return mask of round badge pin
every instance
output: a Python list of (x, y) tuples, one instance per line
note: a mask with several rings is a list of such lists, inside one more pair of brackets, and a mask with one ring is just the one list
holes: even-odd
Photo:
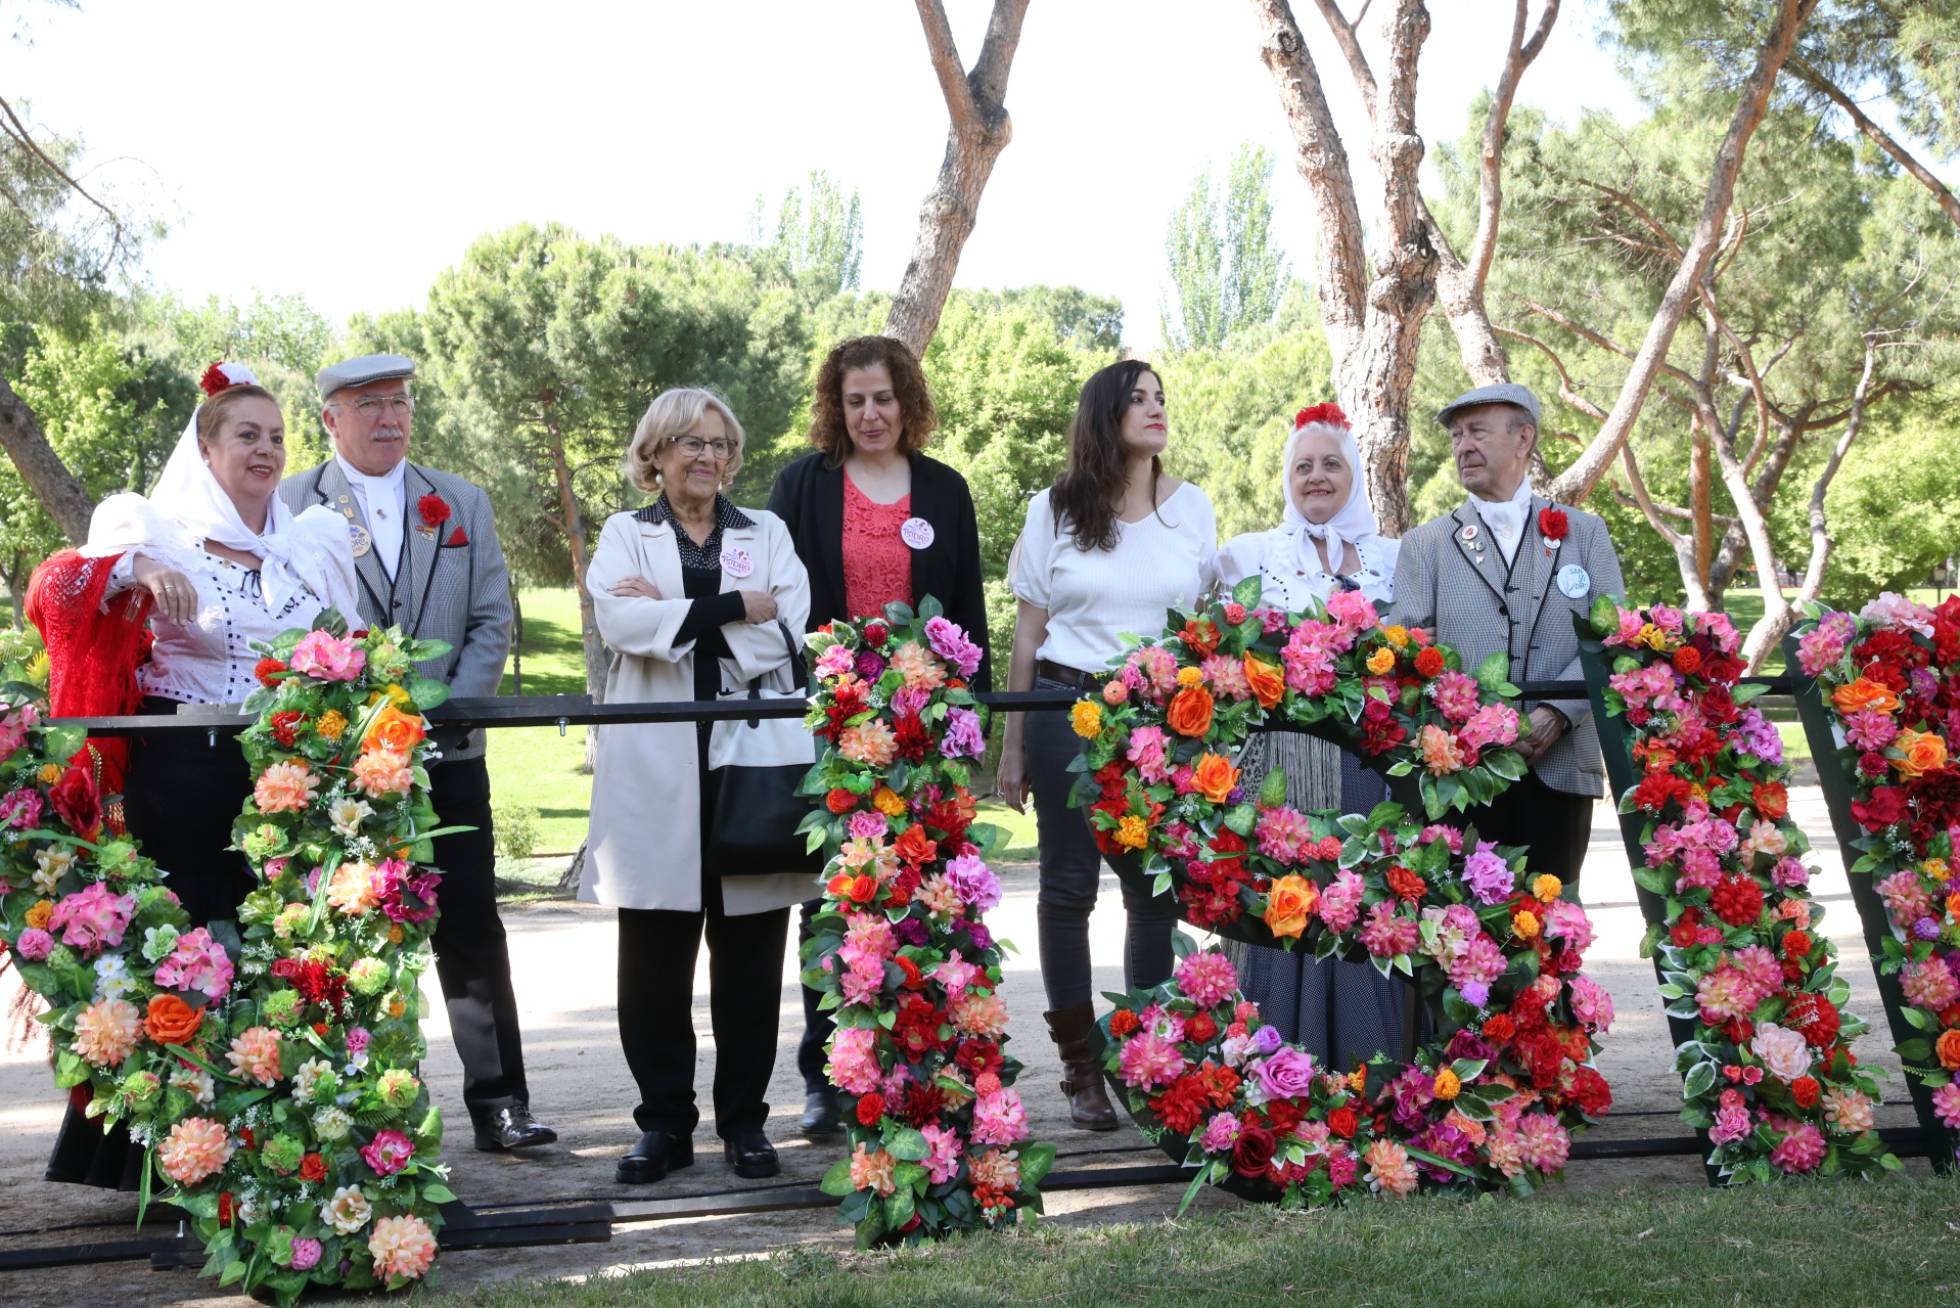
[(727, 547), (721, 552), (720, 560), (724, 571), (735, 578), (746, 578), (752, 574), (754, 566), (751, 557), (747, 551), (738, 547)]
[(1591, 579), (1589, 573), (1582, 565), (1574, 563), (1560, 568), (1557, 574), (1557, 583), (1562, 594), (1569, 599), (1583, 599), (1591, 588)]
[(366, 555), (372, 549), (372, 538), (368, 530), (360, 523), (350, 520), (348, 524), (353, 556), (358, 557)]
[(926, 549), (934, 543), (936, 533), (931, 523), (922, 518), (914, 516), (905, 520), (900, 529), (901, 538), (912, 549)]

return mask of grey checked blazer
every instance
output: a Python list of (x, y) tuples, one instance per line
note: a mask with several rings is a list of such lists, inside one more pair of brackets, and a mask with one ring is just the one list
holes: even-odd
[[(508, 573), (485, 492), (463, 478), (410, 463), (404, 479), (406, 518), (401, 560), (392, 583), (373, 549), (355, 559), (360, 584), (360, 621), (372, 626), (399, 625), (413, 637), (446, 641), (452, 648), (444, 657), (417, 665), (420, 674), (447, 682), (456, 697), (485, 697), (497, 694), (510, 644), (513, 615)], [(280, 496), (296, 514), (319, 502), (368, 526), (361, 507), (337, 461), (330, 457), (321, 465), (284, 479)], [(437, 731), (436, 738), (445, 761), (478, 757), (484, 752), (484, 732)], [(450, 509), (450, 517), (432, 531), (424, 529), (417, 505), (424, 495), (437, 495)], [(460, 531), (463, 543), (450, 544)]]
[[(1457, 649), (1467, 671), (1495, 651), (1510, 653), (1512, 681), (1581, 679), (1572, 615), (1588, 613), (1595, 596), (1625, 594), (1620, 565), (1601, 518), (1564, 505), (1569, 534), (1549, 552), (1536, 524), (1539, 512), (1553, 502), (1533, 495), (1513, 566), (1507, 569), (1501, 550), (1468, 500), (1453, 513), (1416, 527), (1402, 539), (1395, 581), (1393, 622), (1429, 629), (1438, 641)], [(1554, 790), (1597, 797), (1604, 792), (1603, 762), (1588, 700), (1524, 700), (1524, 710), (1548, 702), (1570, 719), (1570, 728), (1532, 768), (1541, 781)], [(1576, 563), (1584, 567), (1590, 582), (1583, 596), (1567, 597), (1555, 583), (1557, 570)]]

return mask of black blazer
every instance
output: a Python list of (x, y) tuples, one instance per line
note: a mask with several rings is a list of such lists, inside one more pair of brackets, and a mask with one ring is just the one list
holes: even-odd
[[(911, 474), (910, 513), (933, 525), (934, 541), (924, 549), (911, 549), (913, 602), (929, 594), (939, 599), (948, 618), (962, 626), (980, 646), (984, 656), (972, 683), (976, 690), (991, 690), (991, 659), (975, 510), (965, 479), (951, 467), (916, 452), (909, 456)], [(847, 618), (842, 543), (844, 492), (843, 467), (827, 467), (820, 451), (798, 460), (778, 473), (766, 508), (786, 523), (794, 546), (809, 575), (811, 599), (808, 626), (811, 630), (835, 618)]]

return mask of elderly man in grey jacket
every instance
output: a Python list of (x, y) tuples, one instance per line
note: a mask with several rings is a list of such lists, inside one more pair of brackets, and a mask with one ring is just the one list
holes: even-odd
[[(417, 670), (448, 685), (460, 697), (494, 696), (510, 644), (513, 613), (508, 575), (485, 492), (462, 478), (406, 461), (414, 404), (409, 388), (415, 364), (405, 356), (382, 354), (348, 359), (318, 373), (323, 422), (332, 436), (335, 456), (282, 482), (280, 495), (294, 512), (322, 503), (344, 516), (353, 541), (361, 611), (348, 620), (378, 627), (399, 626), (413, 637), (445, 641), (451, 650)], [(557, 1133), (531, 1116), (505, 933), (495, 903), (493, 833), (483, 731), (436, 730), (433, 735), (442, 758), (428, 770), (432, 803), (442, 824), (474, 828), (434, 841), (434, 864), (444, 873), (433, 945), (453, 1038), (464, 1067), (463, 1095), (479, 1150), (509, 1150), (553, 1142)]]
[[(1452, 457), (1468, 497), (1456, 511), (1415, 528), (1402, 540), (1394, 587), (1393, 621), (1429, 630), (1473, 668), (1493, 652), (1508, 653), (1512, 682), (1580, 679), (1573, 615), (1588, 613), (1595, 596), (1624, 594), (1620, 564), (1601, 519), (1533, 493), (1527, 474), (1538, 433), (1539, 401), (1527, 387), (1505, 382), (1468, 391), (1437, 414), (1450, 433)], [(1559, 876), (1573, 893), (1588, 844), (1593, 803), (1604, 791), (1604, 767), (1588, 702), (1582, 694), (1569, 698), (1524, 701), (1528, 717), (1518, 746), (1531, 767), (1525, 779), (1467, 817), (1483, 840), (1530, 847), (1530, 867)]]

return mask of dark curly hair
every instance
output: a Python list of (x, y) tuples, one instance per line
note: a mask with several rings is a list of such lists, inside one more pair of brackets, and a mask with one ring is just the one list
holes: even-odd
[(922, 448), (940, 423), (920, 364), (906, 343), (887, 336), (869, 335), (847, 339), (832, 349), (817, 372), (809, 441), (825, 454), (826, 466), (840, 466), (851, 449), (843, 408), (843, 379), (849, 370), (883, 364), (889, 371), (900, 410), (902, 427), (897, 445), (898, 453), (908, 455)]
[[(1050, 504), (1059, 532), (1065, 524), (1078, 549), (1104, 551), (1113, 549), (1118, 539), (1117, 507), (1128, 480), (1128, 456), (1121, 434), (1121, 422), (1141, 375), (1162, 376), (1145, 360), (1127, 359), (1098, 370), (1083, 386), (1075, 416), (1068, 429), (1068, 461), (1051, 492)], [(1154, 505), (1162, 460), (1152, 456), (1151, 498)]]

